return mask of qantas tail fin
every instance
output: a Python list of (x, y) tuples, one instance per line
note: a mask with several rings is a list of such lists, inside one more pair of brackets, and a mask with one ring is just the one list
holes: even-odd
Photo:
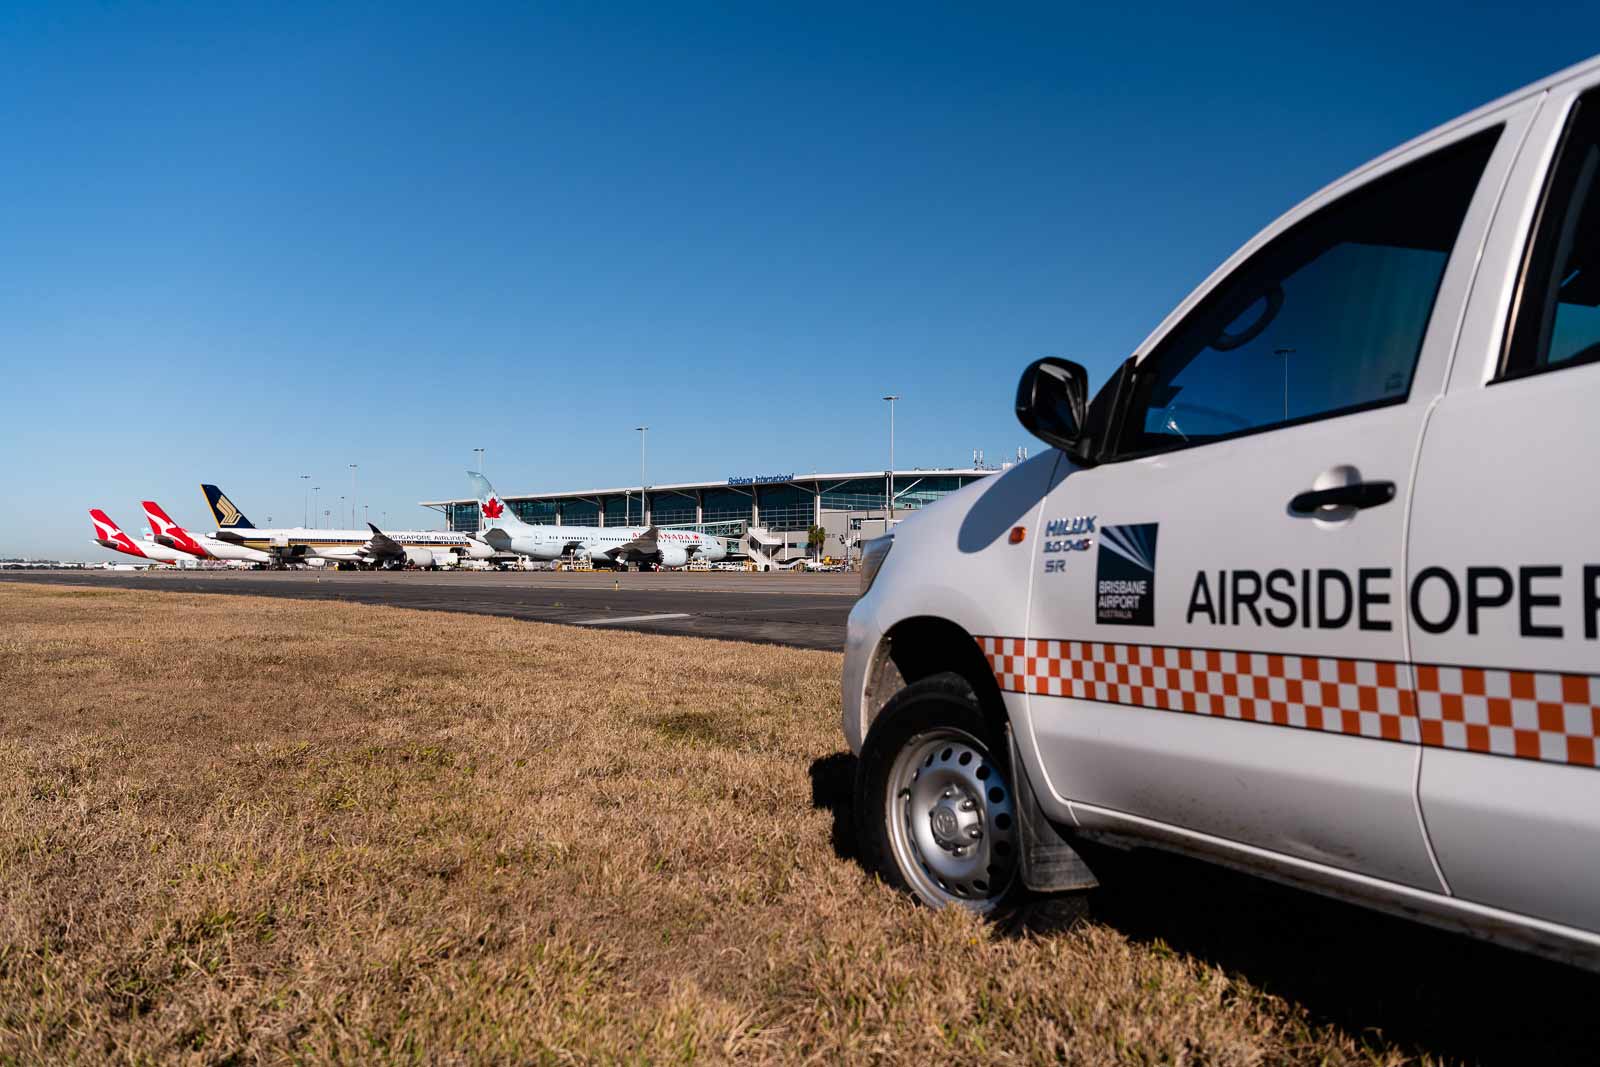
[(94, 541), (104, 547), (127, 554), (141, 557), (145, 555), (103, 510), (92, 507), (89, 512), (95, 531)]
[(172, 520), (155, 501), (142, 501), (142, 506), (149, 522), (152, 538), (158, 543), (201, 558), (208, 558), (209, 554), (200, 546), (189, 532)]
[(254, 529), (253, 524), (244, 515), (222, 492), (216, 485), (202, 484), (202, 490), (216, 522), (218, 529)]
[(481, 474), (469, 471), (468, 478), (478, 503), (480, 512), (480, 531), (495, 528), (515, 529), (526, 524), (507, 509), (505, 504), (485, 477)]

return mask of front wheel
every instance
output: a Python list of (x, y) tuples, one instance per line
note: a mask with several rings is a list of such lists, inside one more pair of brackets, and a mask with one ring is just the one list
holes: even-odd
[(1020, 892), (1018, 869), (1021, 845), (1005, 746), (986, 721), (967, 683), (956, 675), (940, 675), (911, 684), (891, 699), (876, 719), (864, 743), (855, 786), (862, 858), (889, 883), (909, 890), (935, 908), (953, 904), (991, 915), (1011, 903)]

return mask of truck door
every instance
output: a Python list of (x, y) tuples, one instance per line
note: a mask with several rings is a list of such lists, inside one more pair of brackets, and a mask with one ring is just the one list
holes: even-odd
[(1407, 566), (1422, 755), (1420, 803), (1444, 878), (1456, 897), (1600, 932), (1600, 435), (1600, 88), (1583, 93), (1551, 94), (1528, 138), (1509, 185), (1493, 231), (1446, 394), (1429, 421), (1421, 454)]
[(1024, 656), (1000, 659), (1001, 685), (1028, 692), (1028, 716), (1050, 786), (1081, 825), (1113, 831), (1153, 822), (1188, 835), (1200, 849), (1233, 842), (1436, 890), (1439, 886), (1416, 811), (1417, 731), (1406, 670), (1400, 575), (1412, 468), (1428, 405), (1437, 397), (1498, 182), (1510, 161), (1500, 117), (1405, 155), (1333, 191), (1266, 240), (1259, 239), (1152, 342), (1130, 378), (1130, 399), (1114, 422), (1110, 461), (1065, 476), (1047, 498)]

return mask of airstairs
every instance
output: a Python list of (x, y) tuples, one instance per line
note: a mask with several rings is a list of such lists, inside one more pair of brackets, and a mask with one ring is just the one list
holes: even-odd
[(752, 562), (761, 570), (771, 566), (775, 563), (772, 553), (783, 548), (785, 544), (785, 539), (763, 527), (749, 527), (740, 541), (740, 546)]

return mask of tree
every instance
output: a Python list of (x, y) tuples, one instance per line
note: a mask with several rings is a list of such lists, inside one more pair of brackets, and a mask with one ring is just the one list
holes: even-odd
[(814, 556), (820, 558), (822, 549), (826, 542), (827, 532), (825, 528), (819, 525), (813, 525), (808, 528), (807, 539), (808, 548)]

